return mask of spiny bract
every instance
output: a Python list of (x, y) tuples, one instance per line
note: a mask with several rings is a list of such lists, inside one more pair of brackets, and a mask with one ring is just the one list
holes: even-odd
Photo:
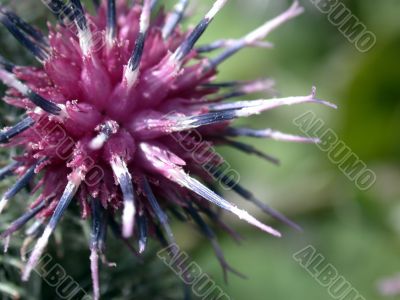
[[(96, 14), (92, 15), (85, 11), (80, 0), (42, 0), (58, 20), (58, 25), (48, 25), (50, 32), (47, 36), (24, 21), (6, 7), (0, 7), (0, 21), (10, 32), (40, 63), (39, 67), (16, 66), (4, 58), (0, 58), (0, 78), (9, 88), (3, 100), (9, 104), (26, 110), (25, 116), (15, 126), (4, 129), (0, 134), (0, 142), (6, 147), (18, 147), (21, 154), (13, 158), (13, 162), (0, 170), (0, 178), (18, 174), (17, 182), (6, 191), (0, 203), (0, 212), (22, 188), (34, 182), (33, 192), (39, 195), (26, 213), (1, 234), (1, 238), (8, 238), (35, 216), (37, 221), (29, 228), (29, 234), (39, 237), (23, 272), (23, 279), (27, 280), (45, 248), (51, 235), (64, 212), (73, 198), (79, 203), (83, 218), (92, 217), (91, 264), (95, 300), (99, 298), (98, 265), (99, 256), (104, 258), (106, 231), (110, 227), (118, 238), (129, 244), (134, 236), (138, 242), (138, 253), (145, 251), (147, 236), (154, 236), (165, 245), (175, 243), (167, 218), (167, 211), (184, 220), (193, 220), (212, 243), (223, 269), (233, 271), (224, 260), (212, 230), (203, 219), (203, 214), (234, 235), (233, 231), (221, 221), (212, 208), (218, 206), (272, 235), (280, 236), (279, 232), (264, 224), (215, 193), (208, 187), (216, 179), (259, 207), (268, 214), (293, 226), (298, 226), (257, 199), (234, 180), (234, 176), (223, 169), (224, 160), (213, 151), (213, 145), (225, 144), (242, 151), (275, 161), (252, 146), (233, 140), (239, 136), (265, 137), (280, 140), (311, 142), (316, 140), (284, 134), (276, 131), (231, 127), (232, 119), (254, 115), (280, 106), (309, 102), (333, 105), (315, 98), (315, 91), (309, 96), (228, 102), (224, 100), (271, 89), (271, 80), (266, 79), (244, 82), (214, 83), (217, 66), (244, 47), (270, 47), (271, 43), (262, 42), (273, 29), (303, 12), (297, 1), (285, 12), (240, 39), (222, 40), (196, 48), (195, 44), (227, 0), (217, 0), (198, 25), (188, 32), (184, 32), (180, 25), (189, 1), (179, 0), (173, 11), (154, 13), (157, 1), (145, 0), (141, 3), (121, 0), (95, 1)], [(221, 51), (211, 59), (204, 55), (217, 50)]]

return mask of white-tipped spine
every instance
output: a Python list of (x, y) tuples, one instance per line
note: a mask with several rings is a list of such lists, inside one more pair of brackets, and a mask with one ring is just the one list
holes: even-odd
[(183, 170), (179, 170), (171, 179), (176, 181), (183, 186), (191, 190), (199, 195), (205, 199), (226, 210), (229, 211), (237, 216), (241, 219), (258, 228), (265, 232), (277, 237), (281, 237), (281, 235), (278, 231), (273, 228), (269, 226), (264, 224), (251, 215), (246, 211), (238, 208), (238, 207), (224, 199), (208, 188), (195, 179), (186, 174)]
[(246, 107), (238, 110), (236, 113), (236, 117), (246, 117), (259, 114), (262, 112), (276, 108), (282, 106), (287, 106), (304, 103), (318, 103), (332, 108), (337, 109), (337, 106), (327, 101), (321, 100), (315, 98), (315, 91), (314, 87), (311, 95), (305, 96), (292, 97), (280, 98), (268, 100), (260, 100), (259, 104), (255, 106)]
[(96, 131), (99, 131), (99, 134), (91, 140), (89, 144), (89, 148), (93, 150), (97, 150), (101, 149), (110, 137), (112, 135), (118, 132), (119, 126), (119, 125), (116, 121), (110, 120), (96, 127)]
[(99, 256), (97, 250), (94, 248), (91, 249), (90, 260), (90, 264), (92, 280), (93, 290), (93, 299), (95, 300), (99, 300), (100, 298), (100, 289), (99, 270), (99, 265), (98, 267), (99, 261)]
[(92, 139), (89, 145), (89, 148), (93, 150), (97, 150), (101, 149), (106, 141), (107, 141), (108, 137), (105, 133), (101, 132), (96, 136), (96, 137)]
[(217, 14), (224, 6), (227, 2), (229, 0), (216, 0), (212, 7), (205, 16), (206, 19), (212, 20)]
[(124, 206), (122, 216), (122, 236), (127, 239), (133, 235), (134, 224), (135, 220), (136, 210), (134, 199), (132, 179), (127, 166), (124, 160), (118, 156), (114, 156), (111, 161), (111, 166), (118, 182), (121, 188), (123, 195)]
[(175, 155), (171, 151), (169, 154), (163, 153), (163, 149), (157, 147), (147, 143), (142, 142), (139, 146), (146, 158), (153, 166), (156, 169), (168, 179), (188, 189), (214, 204), (234, 214), (245, 221), (274, 236), (281, 237), (280, 233), (271, 227), (264, 224), (252, 216), (247, 212), (237, 207), (233, 204), (226, 200), (186, 173), (181, 167), (176, 165), (171, 161), (166, 161), (165, 155), (171, 156)]
[(132, 236), (133, 232), (135, 215), (136, 213), (136, 209), (133, 201), (124, 201), (124, 207), (122, 217), (123, 226), (122, 235), (123, 237), (128, 238)]
[(8, 198), (4, 197), (2, 197), (0, 201), (0, 215), (5, 208), (8, 203)]
[(32, 271), (36, 266), (39, 261), (40, 257), (48, 243), (48, 241), (50, 237), (53, 232), (53, 229), (47, 226), (42, 235), (39, 239), (35, 246), (27, 264), (23, 272), (22, 276), (22, 280), (24, 281), (28, 281), (31, 273)]
[(80, 185), (82, 179), (81, 177), (80, 170), (79, 170), (72, 174), (71, 179), (68, 183), (52, 217), (51, 218), (42, 235), (39, 239), (35, 246), (31, 255), (23, 271), (22, 278), (23, 281), (28, 281), (29, 278), (32, 271), (36, 266), (42, 254), (48, 243), (49, 238), (54, 231), (57, 224), (62, 215), (63, 212), (67, 207), (70, 202), (77, 191)]
[(19, 81), (15, 75), (4, 70), (0, 69), (0, 80), (2, 80), (4, 84), (8, 85), (7, 86), (15, 88), (18, 91), (22, 94), (26, 95), (29, 91), (29, 88), (24, 84), (20, 81)]
[(92, 40), (92, 36), (91, 32), (89, 28), (87, 28), (83, 30), (82, 29), (78, 29), (78, 34), (80, 46), (83, 54), (86, 57), (90, 55), (93, 44)]
[(274, 30), (283, 24), (292, 19), (296, 17), (304, 12), (304, 8), (300, 6), (298, 1), (296, 0), (288, 9), (278, 16), (271, 20), (270, 20), (244, 37), (244, 41), (249, 44), (253, 43), (260, 40), (264, 39)]
[[(128, 89), (134, 86), (139, 76), (139, 72), (140, 62), (143, 50), (146, 35), (150, 25), (151, 9), (151, 0), (144, 0), (144, 4), (140, 18), (139, 27), (139, 34), (138, 39), (143, 38), (143, 41), (139, 41), (135, 42), (141, 44), (142, 49), (138, 49), (135, 47), (135, 51), (137, 50), (139, 52), (133, 54), (128, 64), (125, 68), (124, 75), (124, 79), (127, 85)], [(140, 60), (135, 63), (132, 62), (136, 60)], [(132, 64), (137, 64), (132, 68)]]

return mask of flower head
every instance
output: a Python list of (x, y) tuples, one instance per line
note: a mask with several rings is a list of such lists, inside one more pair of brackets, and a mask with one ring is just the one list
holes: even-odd
[[(151, 18), (156, 2), (148, 0), (131, 5), (126, 1), (105, 0), (98, 4), (96, 15), (89, 14), (78, 0), (45, 0), (45, 4), (57, 18), (58, 25), (49, 25), (48, 36), (25, 22), (5, 7), (0, 7), (0, 21), (39, 62), (39, 67), (16, 66), (4, 59), (0, 58), (0, 78), (9, 88), (4, 100), (9, 104), (26, 110), (25, 116), (16, 125), (4, 129), (0, 134), (0, 142), (6, 147), (18, 147), (22, 153), (13, 158), (13, 162), (0, 170), (0, 178), (18, 174), (17, 182), (6, 191), (0, 202), (0, 213), (24, 186), (34, 181), (38, 196), (30, 205), (29, 211), (13, 223), (0, 237), (6, 238), (35, 217), (32, 234), (40, 235), (23, 273), (23, 279), (27, 280), (45, 248), (57, 224), (72, 200), (79, 203), (83, 218), (92, 218), (91, 263), (95, 298), (99, 298), (98, 259), (104, 256), (107, 227), (111, 228), (120, 239), (129, 244), (136, 238), (140, 254), (145, 250), (148, 236), (156, 237), (164, 244), (174, 243), (174, 238), (168, 222), (167, 211), (184, 220), (193, 220), (212, 244), (224, 270), (232, 270), (224, 260), (211, 229), (202, 218), (206, 216), (233, 234), (230, 228), (222, 222), (212, 208), (218, 206), (266, 232), (276, 236), (281, 234), (223, 198), (208, 187), (215, 178), (272, 216), (293, 226), (298, 227), (279, 213), (254, 197), (251, 193), (236, 182), (222, 169), (223, 159), (215, 154), (213, 145), (226, 144), (242, 151), (276, 161), (252, 146), (233, 140), (239, 136), (253, 136), (288, 141), (311, 142), (316, 140), (284, 134), (276, 131), (231, 127), (232, 120), (242, 117), (249, 117), (280, 106), (309, 102), (333, 105), (315, 98), (315, 92), (308, 96), (225, 102), (232, 98), (271, 89), (272, 80), (257, 80), (249, 82), (214, 83), (218, 66), (244, 47), (270, 47), (272, 44), (263, 41), (270, 32), (283, 23), (300, 14), (303, 10), (296, 1), (287, 11), (238, 40), (222, 40), (195, 48), (195, 44), (228, 0), (216, 0), (211, 8), (192, 30), (186, 32), (179, 26), (189, 0), (178, 0), (173, 11), (166, 13), (162, 11)], [(215, 50), (221, 50), (218, 55), (208, 59), (208, 54)], [(224, 89), (228, 89), (228, 93), (219, 93)]]

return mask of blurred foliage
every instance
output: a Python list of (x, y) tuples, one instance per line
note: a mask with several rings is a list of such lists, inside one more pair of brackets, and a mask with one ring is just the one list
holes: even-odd
[[(233, 299), (330, 299), (326, 289), (320, 286), (291, 256), (311, 243), (366, 299), (384, 299), (377, 292), (376, 283), (380, 279), (400, 272), (400, 125), (400, 23), (398, 17), (400, 2), (396, 0), (377, 1), (369, 0), (349, 0), (345, 2), (352, 11), (377, 37), (377, 45), (367, 53), (360, 53), (308, 0), (303, 0), (306, 11), (302, 16), (279, 29), (269, 37), (276, 47), (272, 50), (246, 49), (222, 66), (219, 80), (250, 79), (269, 75), (277, 80), (277, 89), (283, 96), (307, 94), (313, 84), (318, 87), (318, 96), (338, 104), (340, 108), (336, 111), (310, 105), (278, 109), (249, 120), (239, 121), (255, 128), (269, 127), (292, 133), (300, 133), (291, 121), (307, 110), (313, 110), (377, 175), (377, 181), (370, 190), (361, 193), (329, 159), (326, 154), (313, 145), (296, 145), (260, 140), (243, 139), (282, 160), (282, 166), (276, 167), (225, 148), (220, 149), (232, 166), (240, 172), (242, 184), (252, 190), (259, 198), (284, 212), (304, 227), (304, 233), (300, 234), (276, 224), (285, 234), (280, 241), (267, 236), (227, 215), (227, 222), (234, 224), (245, 239), (240, 247), (221, 232), (220, 237), (223, 249), (232, 265), (247, 275), (250, 279), (244, 280), (231, 276), (229, 286), (223, 283), (220, 269), (211, 247), (190, 227), (173, 224), (177, 239), (182, 246), (201, 267), (216, 280)], [(154, 286), (134, 299), (165, 299), (158, 295), (170, 289), (158, 281), (165, 267), (157, 265), (152, 259), (141, 265), (113, 241), (109, 256), (119, 264), (115, 270), (103, 270), (106, 299), (128, 299), (149, 284)], [(233, 38), (241, 36), (275, 15), (289, 5), (289, 1), (277, 0), (231, 0), (215, 21), (199, 43), (204, 43), (220, 38)], [(63, 243), (64, 255), (58, 256), (58, 262), (86, 288), (90, 285), (87, 242), (79, 229), (71, 230), (71, 219), (66, 218), (62, 225), (70, 234)], [(43, 28), (49, 14), (35, 1), (8, 1), (23, 16)], [(17, 63), (33, 63), (31, 59), (4, 30), (0, 30), (2, 54)], [(193, 5), (194, 16), (190, 20), (190, 25), (203, 14), (212, 1), (202, 0)], [(2, 124), (7, 124), (14, 118), (9, 109), (1, 105)], [(229, 199), (257, 214), (255, 209), (231, 193), (226, 193)], [(54, 291), (42, 283), (42, 299), (52, 299)], [(22, 295), (27, 294), (16, 278), (8, 284)], [(0, 255), (0, 267), (5, 265)], [(52, 242), (50, 253), (56, 248)], [(175, 1), (168, 0), (167, 7)]]

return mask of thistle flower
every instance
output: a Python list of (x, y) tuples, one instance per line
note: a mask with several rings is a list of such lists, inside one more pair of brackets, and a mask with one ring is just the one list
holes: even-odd
[[(40, 236), (23, 271), (23, 279), (28, 280), (58, 222), (73, 199), (80, 204), (82, 218), (92, 218), (91, 253), (90, 257), (95, 300), (99, 298), (98, 260), (104, 258), (107, 228), (111, 228), (115, 235), (135, 250), (131, 243), (136, 239), (140, 254), (145, 250), (148, 236), (154, 237), (166, 245), (174, 243), (174, 237), (168, 222), (167, 212), (183, 220), (193, 220), (211, 243), (224, 270), (234, 271), (225, 261), (212, 230), (202, 217), (206, 216), (232, 234), (232, 230), (222, 222), (212, 208), (216, 206), (232, 213), (245, 221), (274, 236), (280, 236), (279, 232), (223, 198), (208, 187), (212, 182), (214, 177), (273, 217), (297, 228), (298, 226), (259, 200), (249, 191), (232, 180), (221, 168), (223, 161), (219, 156), (213, 156), (213, 145), (226, 144), (245, 152), (275, 161), (254, 147), (234, 140), (237, 136), (249, 136), (289, 141), (316, 142), (312, 139), (289, 135), (274, 131), (232, 127), (231, 123), (234, 119), (252, 116), (280, 106), (311, 102), (334, 106), (315, 97), (315, 90), (308, 96), (226, 102), (226, 100), (271, 88), (271, 80), (219, 83), (214, 81), (220, 64), (245, 47), (270, 47), (272, 44), (263, 41), (269, 33), (285, 22), (299, 15), (303, 10), (296, 0), (288, 10), (240, 39), (222, 40), (196, 48), (195, 44), (228, 0), (216, 0), (210, 9), (192, 30), (185, 32), (180, 25), (189, 1), (179, 0), (173, 11), (166, 13), (160, 11), (152, 20), (157, 1), (145, 0), (141, 3), (121, 0), (93, 1), (98, 10), (92, 15), (86, 11), (79, 0), (43, 0), (45, 4), (57, 18), (58, 25), (48, 25), (48, 36), (28, 24), (7, 8), (0, 6), (0, 21), (10, 32), (40, 63), (39, 67), (17, 66), (3, 58), (0, 59), (0, 78), (9, 88), (4, 102), (26, 110), (24, 117), (14, 126), (5, 128), (0, 134), (0, 142), (7, 148), (17, 147), (21, 151), (10, 164), (0, 170), (0, 178), (17, 175), (16, 183), (7, 190), (0, 201), (0, 212), (4, 210), (15, 195), (28, 184), (34, 183), (33, 194), (39, 195), (30, 205), (30, 209), (1, 234), (1, 238), (8, 238), (32, 219), (37, 218), (30, 231), (32, 236)], [(220, 53), (210, 58), (207, 54), (220, 49)], [(221, 89), (229, 89), (227, 93), (220, 94)]]

